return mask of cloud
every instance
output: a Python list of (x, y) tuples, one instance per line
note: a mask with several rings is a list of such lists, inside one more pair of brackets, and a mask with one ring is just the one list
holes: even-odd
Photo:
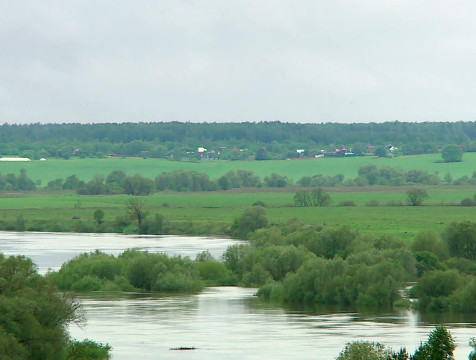
[(273, 120), (301, 122), (435, 121), (474, 120), (473, 95), (476, 26), (472, 18), (476, 5), (470, 2), (388, 0), (334, 1), (153, 1), (90, 1), (74, 2), (52, 1), (47, 4), (32, 1), (16, 2), (0, 0), (0, 44), (3, 54), (0, 58), (0, 121), (14, 123), (43, 122), (201, 121), (250, 121)]

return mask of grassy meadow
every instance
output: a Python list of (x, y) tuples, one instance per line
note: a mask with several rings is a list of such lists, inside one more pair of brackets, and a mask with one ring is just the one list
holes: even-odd
[[(476, 186), (428, 186), (427, 190), (430, 196), (423, 207), (406, 207), (406, 192), (409, 187), (362, 187), (325, 189), (331, 194), (332, 206), (314, 208), (294, 207), (293, 200), (295, 189), (261, 188), (214, 192), (176, 193), (164, 192), (140, 198), (145, 202), (150, 215), (161, 214), (169, 224), (178, 224), (173, 231), (194, 234), (226, 234), (233, 220), (256, 201), (260, 200), (266, 204), (269, 221), (276, 224), (285, 223), (292, 219), (318, 226), (336, 226), (347, 225), (365, 234), (385, 234), (411, 241), (418, 232), (430, 230), (441, 233), (449, 222), (459, 220), (476, 220), (476, 207), (463, 207), (458, 205), (463, 198), (472, 198), (476, 191)], [(440, 163), (440, 154), (389, 158), (356, 157), (352, 158), (323, 158), (307, 160), (272, 161), (220, 161), (182, 162), (152, 159), (132, 158), (82, 159), (35, 161), (24, 163), (0, 162), (0, 170), (3, 174), (18, 173), (24, 167), (29, 177), (46, 185), (48, 181), (76, 174), (80, 179), (88, 180), (96, 174), (106, 175), (111, 171), (120, 169), (131, 175), (138, 173), (146, 177), (153, 178), (161, 172), (183, 169), (206, 173), (213, 180), (231, 170), (242, 169), (251, 170), (262, 178), (273, 173), (285, 175), (294, 180), (320, 173), (324, 175), (344, 174), (345, 178), (355, 178), (360, 166), (371, 163), (402, 169), (419, 169), (444, 175), (449, 171), (455, 179), (464, 175), (471, 176), (476, 167), (476, 153), (466, 153), (461, 163)], [(7, 227), (23, 215), (26, 229), (35, 230), (35, 223), (50, 224), (45, 228), (57, 231), (72, 231), (79, 218), (85, 223), (94, 226), (93, 212), (97, 209), (105, 210), (105, 224), (112, 226), (117, 218), (126, 214), (126, 204), (130, 197), (126, 195), (100, 196), (81, 196), (71, 192), (47, 192), (40, 189), (34, 192), (12, 193), (3, 193), (0, 198), (0, 223)], [(339, 206), (342, 201), (353, 201), (356, 206)], [(377, 202), (379, 206), (368, 206), (371, 201)]]
[(45, 161), (17, 162), (0, 162), (0, 173), (4, 174), (13, 173), (18, 174), (21, 169), (26, 169), (28, 176), (34, 180), (40, 180), (42, 185), (46, 185), (49, 181), (59, 178), (65, 178), (75, 173), (81, 179), (87, 181), (97, 174), (106, 175), (114, 170), (123, 170), (129, 175), (140, 174), (145, 177), (154, 179), (159, 173), (177, 170), (191, 170), (206, 174), (212, 179), (216, 179), (231, 170), (243, 169), (250, 170), (262, 178), (273, 173), (284, 175), (296, 181), (305, 176), (310, 176), (318, 174), (329, 175), (343, 174), (346, 178), (356, 178), (359, 167), (371, 163), (381, 166), (389, 166), (394, 168), (407, 170), (414, 169), (425, 170), (431, 173), (438, 172), (441, 177), (449, 171), (455, 179), (465, 175), (471, 177), (476, 168), (476, 153), (465, 153), (462, 162), (456, 163), (440, 163), (441, 155), (435, 154), (389, 158), (362, 157), (342, 158), (324, 158), (300, 160), (234, 161), (222, 161), (206, 160), (195, 162), (172, 161), (161, 159), (124, 158), (106, 158), (102, 159), (84, 158), (72, 158), (68, 160), (52, 159)]
[[(426, 188), (430, 196), (423, 207), (406, 206), (406, 187), (396, 188), (379, 187), (362, 189), (348, 188), (327, 189), (333, 201), (329, 207), (293, 207), (294, 190), (288, 189), (279, 192), (237, 191), (189, 193), (159, 193), (142, 198), (150, 215), (162, 214), (169, 223), (180, 224), (191, 233), (208, 234), (224, 234), (235, 218), (256, 201), (260, 200), (266, 204), (269, 221), (276, 224), (288, 222), (293, 219), (308, 224), (333, 227), (346, 225), (364, 234), (374, 234), (390, 235), (410, 241), (421, 231), (443, 232), (449, 222), (476, 219), (476, 207), (463, 207), (458, 205), (462, 198), (472, 197), (476, 192), (476, 186), (442, 186)], [(0, 197), (0, 221), (4, 223), (14, 223), (21, 214), (26, 222), (26, 229), (35, 222), (50, 223), (56, 225), (53, 229), (71, 231), (75, 222), (73, 216), (88, 224), (94, 225), (93, 212), (100, 207), (105, 213), (105, 224), (113, 224), (117, 217), (126, 214), (126, 202), (132, 197), (125, 195), (101, 196), (80, 196), (73, 193), (57, 193), (35, 192)], [(341, 201), (353, 201), (357, 206), (339, 206)], [(377, 201), (379, 206), (367, 206), (369, 201)]]

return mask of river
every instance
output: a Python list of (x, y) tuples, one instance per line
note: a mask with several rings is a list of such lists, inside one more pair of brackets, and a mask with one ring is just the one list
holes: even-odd
[[(125, 293), (93, 293), (81, 297), (87, 323), (81, 327), (72, 324), (70, 331), (73, 337), (80, 339), (88, 338), (112, 345), (113, 360), (132, 359), (292, 359), (334, 359), (348, 341), (359, 340), (378, 341), (395, 349), (405, 346), (412, 352), (433, 328), (435, 323), (445, 322), (457, 342), (456, 360), (466, 359), (471, 349), (468, 344), (469, 339), (476, 335), (476, 316), (443, 314), (433, 317), (422, 316), (415, 312), (406, 310), (383, 313), (363, 313), (344, 312), (310, 313), (273, 306), (262, 302), (254, 296), (256, 289), (229, 287), (213, 287), (195, 295), (168, 295)], [(45, 273), (48, 268), (56, 269), (65, 261), (80, 253), (99, 249), (108, 253), (117, 254), (128, 248), (135, 247), (153, 252), (158, 251), (174, 255), (193, 256), (200, 251), (208, 250), (215, 256), (219, 256), (228, 246), (238, 242), (233, 240), (198, 237), (158, 236), (133, 236), (110, 234), (30, 233), (0, 232), (0, 251), (8, 255), (22, 254), (32, 258), (38, 264), (40, 272)], [(170, 349), (193, 346), (195, 350), (179, 351)]]

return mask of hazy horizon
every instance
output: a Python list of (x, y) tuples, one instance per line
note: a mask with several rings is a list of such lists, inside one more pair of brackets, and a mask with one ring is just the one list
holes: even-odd
[(32, 1), (16, 2), (0, 0), (0, 45), (3, 51), (0, 61), (0, 124), (44, 123), (195, 122), (199, 123), (279, 121), (289, 123), (329, 123), (434, 122), (476, 121), (476, 108), (473, 103), (476, 51), (476, 25), (473, 20), (476, 3), (465, 0), (457, 3), (447, 1), (367, 0), (352, 2), (339, 0), (317, 2), (306, 0), (297, 3), (290, 1), (149, 1), (139, 2), (106, 0), (99, 2), (88, 0), (78, 3), (54, 0), (46, 4)]

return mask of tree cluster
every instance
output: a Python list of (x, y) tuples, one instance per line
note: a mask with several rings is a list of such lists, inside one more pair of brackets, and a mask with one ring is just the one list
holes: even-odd
[(329, 194), (325, 192), (322, 188), (315, 188), (309, 191), (301, 190), (295, 193), (294, 198), (293, 196), (294, 204), (297, 206), (309, 207), (314, 206), (314, 207), (319, 206), (326, 206), (330, 204), (331, 200)]
[[(413, 306), (423, 311), (441, 311), (474, 312), (476, 307), (476, 225), (471, 222), (452, 223), (441, 237), (433, 233), (420, 233), (411, 246), (390, 237), (368, 238), (346, 227), (334, 229), (307, 226), (294, 222), (284, 225), (267, 227), (262, 224), (254, 230), (245, 229), (254, 244), (230, 247), (224, 255), (225, 263), (237, 277), (239, 283), (248, 286), (260, 286), (259, 295), (264, 298), (291, 303), (310, 304), (334, 304), (350, 306), (385, 308), (397, 304), (410, 304), (400, 292), (408, 281), (416, 282), (411, 291), (411, 296), (419, 300)], [(251, 223), (252, 215), (249, 219), (244, 213), (241, 218)]]
[(11, 174), (4, 175), (0, 174), (0, 189), (6, 191), (22, 191), (35, 190), (36, 186), (35, 182), (27, 176), (25, 169), (21, 169), (19, 175)]
[[(449, 360), (454, 359), (453, 354), (456, 347), (453, 337), (447, 329), (443, 326), (439, 325), (430, 333), (426, 342), (420, 345), (413, 355), (410, 355), (404, 347), (396, 352), (379, 343), (364, 341), (358, 341), (347, 343), (345, 347), (338, 356), (336, 360), (352, 360), (356, 359), (379, 360), (428, 360), (426, 359)], [(471, 353), (469, 359), (472, 360)]]
[(37, 273), (36, 268), (30, 259), (20, 256), (7, 258), (0, 253), (0, 357), (6, 360), (29, 359), (49, 359), (68, 360), (81, 359), (78, 355), (90, 354), (89, 359), (108, 359), (110, 347), (90, 341), (86, 342), (70, 341), (67, 329), (69, 324), (80, 321), (79, 304), (75, 299), (58, 293), (58, 289), (49, 281)]
[(225, 266), (206, 253), (199, 254), (196, 261), (178, 256), (170, 257), (164, 254), (156, 254), (135, 250), (127, 250), (118, 256), (108, 255), (99, 251), (91, 253), (85, 253), (74, 258), (63, 265), (60, 270), (49, 274), (47, 278), (61, 290), (82, 292), (89, 291), (140, 291), (175, 292), (198, 292), (206, 285), (234, 285), (234, 276)]

